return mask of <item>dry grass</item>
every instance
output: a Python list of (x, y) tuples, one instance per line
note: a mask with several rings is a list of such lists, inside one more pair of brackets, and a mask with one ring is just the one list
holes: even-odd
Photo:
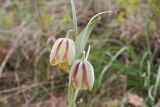
[[(55, 39), (65, 35), (66, 31), (70, 30), (72, 26), (70, 4), (69, 0), (41, 0), (37, 1), (27, 0), (1, 0), (0, 3), (0, 71), (0, 107), (14, 107), (12, 106), (21, 107), (67, 107), (67, 98), (65, 93), (67, 84), (67, 74), (62, 74), (58, 68), (50, 66), (48, 60), (49, 53)], [(114, 54), (116, 49), (118, 50), (120, 46), (113, 44), (106, 45), (105, 40), (110, 37), (116, 38), (119, 43), (126, 46), (132, 46), (136, 51), (137, 58), (143, 56), (143, 51), (148, 49), (147, 46), (154, 51), (154, 59), (152, 68), (154, 72), (160, 61), (160, 40), (158, 26), (160, 26), (158, 16), (153, 17), (146, 2), (142, 3), (138, 6), (134, 5), (124, 7), (122, 4), (117, 4), (116, 0), (108, 0), (103, 4), (104, 0), (96, 1), (98, 0), (90, 0), (88, 1), (85, 0), (77, 2), (77, 12), (79, 23), (77, 24), (81, 27), (85, 26), (91, 16), (97, 12), (105, 10), (112, 10), (114, 15), (104, 16), (94, 31), (92, 38), (88, 41), (93, 45), (93, 55), (91, 59), (96, 66), (95, 58), (98, 58), (99, 66), (94, 69), (98, 70), (102, 70), (108, 63), (107, 59), (100, 58), (107, 52), (112, 52)], [(130, 59), (130, 55), (126, 53), (116, 60), (112, 70), (111, 76), (104, 76), (111, 77), (104, 81), (101, 87), (95, 87), (94, 91), (87, 94), (80, 94), (80, 98), (77, 101), (81, 107), (88, 107), (88, 104), (98, 107), (106, 107), (107, 103), (105, 102), (112, 102), (111, 95), (118, 103), (123, 97), (128, 90), (127, 83), (127, 74), (125, 74), (120, 71), (123, 65), (131, 66), (129, 70), (132, 70), (132, 66), (136, 61)], [(147, 44), (145, 39), (146, 35), (149, 36), (149, 43)], [(99, 47), (100, 49), (100, 56), (97, 55)], [(83, 98), (83, 102), (78, 101)], [(132, 12), (135, 7), (136, 10)], [(66, 77), (63, 79), (62, 75)], [(123, 61), (124, 58), (127, 61)]]

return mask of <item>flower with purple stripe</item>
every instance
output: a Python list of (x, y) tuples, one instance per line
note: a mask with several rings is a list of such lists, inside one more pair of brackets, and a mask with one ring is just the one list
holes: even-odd
[(90, 62), (85, 59), (86, 60), (76, 60), (73, 64), (71, 68), (71, 76), (72, 86), (75, 88), (85, 90), (89, 89), (90, 91), (93, 87), (94, 81), (95, 80), (94, 75), (94, 70)]
[(60, 38), (56, 40), (51, 50), (50, 57), (50, 64), (54, 66), (55, 65), (59, 65), (61, 69), (64, 69), (62, 70), (66, 71), (70, 68), (69, 67), (72, 63), (74, 59), (75, 55), (75, 46), (73, 40), (68, 38)]

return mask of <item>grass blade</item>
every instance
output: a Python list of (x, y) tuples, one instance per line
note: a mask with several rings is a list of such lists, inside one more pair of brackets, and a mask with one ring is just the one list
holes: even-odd
[(120, 54), (122, 54), (125, 50), (129, 49), (126, 47), (121, 48), (118, 52), (117, 52), (115, 56), (113, 56), (110, 62), (108, 62), (110, 63), (106, 65), (103, 69), (100, 75), (98, 85), (100, 85), (102, 81), (102, 79), (105, 73), (110, 67), (112, 64)]

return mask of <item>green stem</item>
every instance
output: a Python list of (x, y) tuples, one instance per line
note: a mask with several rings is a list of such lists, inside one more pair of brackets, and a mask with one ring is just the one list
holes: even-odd
[(69, 107), (73, 107), (73, 89), (70, 85), (68, 88), (68, 99)]
[(73, 88), (71, 86), (71, 73), (69, 69), (69, 78), (68, 91), (68, 101), (69, 107), (72, 107), (72, 100), (73, 92)]
[(66, 38), (69, 38), (71, 32), (75, 32), (73, 30), (69, 30), (66, 35)]
[(68, 91), (68, 99), (69, 107), (76, 107), (76, 103), (75, 105), (76, 100), (79, 90), (77, 89), (74, 91), (73, 87), (71, 85), (71, 80), (72, 74), (70, 70), (69, 73), (69, 78)]
[(86, 55), (86, 59), (87, 61), (90, 51), (90, 46), (89, 44), (88, 50)]

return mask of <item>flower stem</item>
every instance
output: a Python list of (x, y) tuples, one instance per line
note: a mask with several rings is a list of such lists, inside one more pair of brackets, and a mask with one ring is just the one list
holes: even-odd
[(71, 32), (75, 32), (73, 30), (69, 30), (66, 35), (66, 38), (69, 38)]
[(86, 56), (85, 60), (86, 59), (87, 61), (90, 51), (90, 46), (89, 44), (88, 50)]
[(68, 88), (68, 99), (69, 107), (73, 107), (73, 89), (70, 85)]
[(71, 75), (72, 77), (70, 70), (69, 71), (69, 78), (68, 91), (68, 101), (69, 107), (72, 107), (72, 100), (73, 92), (73, 88), (71, 86)]

